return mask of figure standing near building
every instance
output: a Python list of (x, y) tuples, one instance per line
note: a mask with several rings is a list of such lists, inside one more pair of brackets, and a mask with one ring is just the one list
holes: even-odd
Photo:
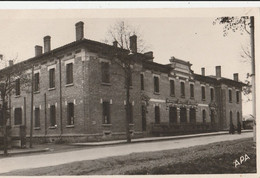
[(237, 130), (238, 134), (241, 134), (241, 124), (239, 120), (237, 127)]

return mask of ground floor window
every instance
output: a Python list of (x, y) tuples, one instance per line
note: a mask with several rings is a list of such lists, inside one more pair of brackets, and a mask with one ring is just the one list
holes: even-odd
[(40, 109), (39, 108), (35, 108), (35, 127), (40, 127)]
[(55, 126), (56, 124), (56, 109), (55, 105), (51, 105), (50, 108), (50, 126)]
[(192, 108), (190, 108), (190, 122), (192, 123), (196, 123), (196, 109)]
[(182, 107), (181, 109), (180, 107), (180, 122), (182, 123), (186, 123), (187, 121), (187, 113), (186, 108)]
[(67, 108), (67, 124), (70, 125), (74, 125), (74, 103), (68, 103)]
[(170, 107), (169, 112), (169, 123), (177, 123), (177, 108), (175, 107)]
[(22, 109), (20, 108), (15, 108), (14, 113), (14, 125), (21, 125), (22, 123)]
[(159, 106), (155, 106), (155, 123), (158, 124), (160, 123), (160, 110)]
[(241, 113), (237, 112), (237, 123), (241, 122), (240, 121), (240, 114)]
[(204, 110), (203, 109), (202, 114), (203, 123), (206, 123), (206, 111)]
[(230, 112), (230, 125), (234, 124), (233, 123), (233, 114), (231, 110)]
[(110, 124), (110, 103), (108, 101), (104, 101), (103, 104), (103, 124)]

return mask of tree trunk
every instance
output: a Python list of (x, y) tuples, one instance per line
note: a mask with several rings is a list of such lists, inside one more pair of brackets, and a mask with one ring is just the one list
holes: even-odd
[(6, 112), (6, 108), (7, 110), (5, 100), (2, 101), (3, 118), (3, 134), (4, 150), (4, 156), (7, 156), (8, 154), (8, 139), (7, 128), (6, 123), (7, 125)]

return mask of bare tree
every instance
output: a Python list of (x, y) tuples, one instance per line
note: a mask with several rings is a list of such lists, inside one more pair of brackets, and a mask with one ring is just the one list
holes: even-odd
[[(10, 113), (11, 109), (10, 100), (11, 96), (14, 92), (14, 90), (21, 86), (22, 87), (28, 87), (27, 84), (30, 79), (24, 69), (26, 64), (22, 63), (18, 63), (15, 67), (12, 67), (13, 63), (13, 59), (9, 61), (10, 66), (6, 67), (0, 71), (0, 79), (1, 105), (0, 110), (1, 108), (1, 125), (2, 129), (4, 154), (6, 156), (8, 153), (8, 132), (9, 130), (7, 125), (8, 119), (10, 122)], [(1, 62), (2, 64), (6, 64), (6, 60), (3, 59), (3, 56), (1, 56)]]
[(125, 21), (124, 20), (120, 20), (115, 23), (116, 24), (111, 25), (107, 31), (107, 36), (105, 40), (104, 39), (105, 43), (110, 43), (110, 44), (115, 41), (117, 41), (120, 48), (130, 50), (130, 42), (129, 40), (130, 36), (136, 35), (137, 37), (138, 48), (137, 51), (141, 53), (146, 51), (149, 47), (148, 46), (143, 38), (143, 36), (138, 28), (133, 26), (129, 24)]

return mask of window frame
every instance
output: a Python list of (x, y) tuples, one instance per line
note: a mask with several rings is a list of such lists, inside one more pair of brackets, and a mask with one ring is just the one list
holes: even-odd
[[(193, 99), (194, 99), (194, 84), (192, 83), (190, 83), (190, 98)], [(191, 88), (191, 86), (192, 86), (192, 87)]]
[(206, 88), (203, 84), (201, 87), (201, 97), (202, 101), (205, 101), (206, 99)]
[(181, 97), (184, 98), (185, 98), (185, 82), (183, 81), (180, 82), (181, 93)]
[(55, 77), (56, 77), (55, 74), (55, 68), (51, 68), (50, 70), (49, 68), (49, 88), (51, 89), (56, 87), (55, 84), (56, 86)]
[(110, 84), (111, 80), (110, 82), (110, 63), (108, 62), (102, 61), (100, 62), (101, 68), (101, 82), (104, 83)]
[(175, 96), (175, 81), (172, 79), (170, 79), (170, 96)]
[(68, 104), (67, 102), (67, 125), (74, 125), (75, 123), (75, 106), (73, 102), (69, 102)]
[(66, 85), (68, 85), (73, 84), (74, 80), (73, 71), (74, 73), (73, 67), (74, 69), (74, 63), (72, 62), (68, 63), (66, 65)]
[(160, 87), (159, 76), (153, 76), (154, 89), (154, 93), (159, 94), (160, 92)]

